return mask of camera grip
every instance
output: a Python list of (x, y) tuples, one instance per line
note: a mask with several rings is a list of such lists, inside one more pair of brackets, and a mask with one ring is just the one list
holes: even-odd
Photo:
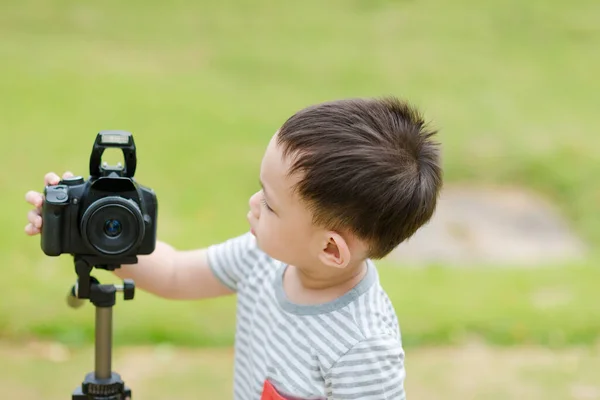
[(61, 254), (62, 220), (62, 207), (49, 204), (45, 204), (43, 208), (42, 215), (41, 242), (41, 247), (44, 253), (49, 256), (57, 256)]
[(41, 247), (45, 254), (51, 256), (57, 256), (62, 254), (61, 242), (62, 240), (62, 231), (64, 223), (63, 218), (63, 212), (69, 201), (66, 185), (58, 185), (46, 187), (45, 192), (45, 200), (42, 207), (42, 212)]

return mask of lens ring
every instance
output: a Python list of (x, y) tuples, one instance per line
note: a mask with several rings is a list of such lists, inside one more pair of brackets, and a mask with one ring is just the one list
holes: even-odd
[(108, 196), (100, 199), (91, 204), (84, 213), (81, 220), (81, 234), (86, 244), (90, 249), (103, 255), (123, 255), (140, 244), (144, 237), (145, 227), (142, 214), (137, 204), (125, 198), (117, 196)]

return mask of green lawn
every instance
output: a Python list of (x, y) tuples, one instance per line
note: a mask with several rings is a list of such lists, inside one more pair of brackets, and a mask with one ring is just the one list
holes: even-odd
[[(406, 390), (409, 398), (424, 400), (451, 399), (493, 400), (516, 399), (539, 400), (554, 399), (587, 400), (600, 398), (600, 386), (597, 376), (600, 360), (597, 350), (578, 348), (556, 351), (530, 346), (511, 349), (488, 347), (474, 343), (458, 348), (422, 348), (409, 351), (406, 358), (407, 370)], [(150, 348), (120, 347), (114, 352), (113, 367), (132, 390), (133, 399), (156, 400), (174, 398), (183, 400), (203, 398), (210, 399), (232, 399), (232, 379), (233, 359), (231, 349), (195, 349), (154, 346)], [(64, 348), (55, 344), (37, 343), (16, 347), (0, 341), (0, 386), (5, 397), (23, 400), (57, 400), (67, 398), (87, 373), (93, 370), (93, 348), (74, 349)]]
[[(394, 268), (384, 262), (379, 272), (399, 315), (406, 348), (423, 345), (458, 344), (475, 336), (480, 336), (497, 345), (538, 344), (559, 347), (570, 345), (592, 345), (597, 342), (600, 329), (600, 308), (597, 304), (597, 283), (600, 279), (600, 270), (587, 266), (576, 266), (539, 270), (482, 270), (466, 269), (450, 270), (439, 268), (417, 269)], [(132, 345), (163, 342), (191, 346), (227, 346), (233, 343), (235, 316), (234, 312), (235, 298), (231, 297), (206, 301), (186, 302), (166, 301), (139, 291), (133, 301), (118, 300), (114, 316), (115, 343)], [(93, 341), (94, 310), (90, 303), (76, 311), (67, 307), (64, 298), (69, 285), (69, 269), (65, 258), (64, 267), (50, 262), (36, 268), (41, 273), (27, 286), (13, 285), (5, 296), (12, 301), (0, 304), (0, 324), (4, 335), (16, 340), (27, 340), (31, 335), (76, 344)], [(106, 271), (99, 271), (97, 275), (104, 282), (115, 281)], [(25, 296), (22, 291), (28, 291), (35, 295)]]
[[(76, 276), (67, 256), (55, 260), (42, 255), (38, 239), (27, 238), (23, 233), (28, 207), (22, 196), (29, 189), (40, 189), (45, 172), (68, 170), (87, 176), (90, 150), (97, 130), (118, 128), (133, 131), (138, 148), (138, 181), (154, 188), (159, 196), (159, 237), (181, 248), (204, 246), (244, 232), (248, 197), (257, 187), (258, 166), (268, 138), (291, 113), (309, 104), (340, 97), (393, 94), (413, 100), (442, 132), (446, 181), (522, 185), (539, 190), (555, 201), (572, 221), (576, 230), (596, 249), (600, 243), (600, 124), (595, 114), (600, 90), (600, 32), (597, 26), (600, 3), (593, 0), (562, 1), (405, 1), (365, 0), (317, 2), (228, 1), (218, 2), (165, 1), (90, 2), (24, 0), (0, 3), (0, 160), (0, 181), (3, 185), (0, 240), (1, 289), (0, 336), (13, 339), (36, 335), (77, 343), (92, 340), (93, 309), (69, 310), (63, 298)], [(556, 345), (595, 342), (600, 331), (600, 309), (597, 305), (598, 251), (585, 265), (565, 265), (551, 269), (456, 270), (395, 268), (385, 262), (381, 272), (400, 316), (407, 346), (455, 341), (476, 334), (498, 344), (530, 342)], [(119, 302), (115, 316), (116, 343), (167, 342), (198, 345), (230, 345), (233, 335), (233, 299), (186, 303), (168, 302), (140, 293), (134, 302)], [(99, 272), (103, 282), (112, 279), (107, 273)]]

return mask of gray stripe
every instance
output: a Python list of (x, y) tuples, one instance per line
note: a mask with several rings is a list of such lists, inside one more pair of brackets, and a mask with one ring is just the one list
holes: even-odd
[(249, 316), (247, 316), (243, 314), (242, 314), (237, 317), (238, 319), (238, 325), (237, 330), (240, 331), (244, 331), (245, 333), (249, 332), (248, 328), (253, 326), (252, 321)]
[(373, 331), (377, 331), (380, 325), (379, 317), (379, 309), (377, 303), (377, 291), (372, 291), (368, 293), (368, 308), (367, 317), (369, 321), (369, 325)]
[[(268, 315), (265, 314), (263, 308), (259, 307), (258, 307), (254, 315), (254, 323), (257, 324), (258, 328), (256, 329), (260, 329), (261, 333), (265, 334), (264, 333), (264, 327), (269, 325), (269, 319)], [(265, 345), (264, 344), (263, 340), (265, 339), (263, 335), (255, 335), (255, 339), (260, 342), (261, 345)]]
[(291, 354), (280, 353), (287, 358), (293, 358), (297, 360), (301, 363), (309, 364), (311, 360), (310, 359), (310, 354), (302, 350), (304, 348), (300, 341), (298, 337), (293, 337), (287, 336), (291, 340), (286, 340), (280, 332), (282, 331), (275, 330), (273, 333), (273, 339), (280, 344), (282, 348), (286, 349)]
[(240, 385), (239, 386), (247, 388), (244, 390), (246, 393), (251, 391), (253, 379), (251, 379), (251, 377), (246, 374), (247, 369), (243, 370), (239, 369), (236, 377), (236, 381), (239, 381)]
[[(290, 326), (290, 324), (281, 324), (278, 328), (282, 333), (282, 334), (287, 336), (293, 338), (295, 347), (302, 353), (310, 355), (311, 353), (311, 348), (306, 345), (306, 337), (304, 329), (300, 329), (296, 326)], [(285, 317), (286, 321), (287, 319), (286, 315)]]
[(387, 327), (393, 327), (393, 323), (390, 317), (389, 318), (390, 313), (388, 312), (389, 308), (386, 303), (384, 294), (382, 292), (378, 292), (378, 297), (380, 305), (381, 319), (386, 326)]
[(246, 244), (240, 244), (232, 246), (231, 252), (232, 262), (232, 266), (233, 272), (238, 281), (244, 281), (248, 275), (254, 265), (256, 264), (257, 258), (255, 254), (249, 248)]
[(237, 242), (233, 242), (230, 251), (231, 251), (230, 255), (231, 259), (230, 260), (236, 276), (240, 276), (244, 266), (249, 264), (245, 258), (244, 255), (248, 256), (252, 253), (249, 250), (248, 246), (246, 246), (244, 242), (239, 243)]
[[(313, 370), (319, 371), (318, 366), (314, 366), (310, 352), (302, 351), (303, 348), (309, 349), (301, 344), (302, 337), (296, 336), (287, 336), (280, 330), (276, 329), (273, 331), (272, 342), (273, 346), (277, 348), (277, 355), (281, 359), (285, 369), (289, 369), (293, 371), (295, 376), (290, 378), (294, 383), (300, 387), (306, 388), (307, 375), (311, 374)], [(298, 370), (299, 366), (305, 367), (305, 372)], [(311, 392), (306, 392), (307, 396)], [(287, 341), (284, 336), (288, 338)]]
[(294, 351), (293, 347), (288, 347), (287, 349), (289, 353), (286, 355), (285, 350), (287, 345), (283, 340), (283, 339), (276, 334), (274, 334), (273, 347), (277, 347), (277, 352), (275, 356), (279, 355), (284, 367), (280, 366), (286, 375), (288, 371), (293, 372), (293, 375), (289, 379), (294, 382), (297, 386), (305, 391), (304, 395), (310, 395), (310, 392), (306, 391), (305, 385), (306, 377), (308, 371), (301, 372), (292, 360), (297, 360), (297, 363), (306, 365), (306, 361), (302, 359), (305, 358)]
[(403, 395), (402, 386), (397, 382), (395, 382), (390, 385), (385, 386), (385, 387), (368, 391), (358, 391), (354, 393), (348, 393), (343, 395), (343, 399), (353, 399), (364, 398), (370, 395), (377, 395), (381, 396), (386, 399), (393, 400), (398, 400), (403, 398), (401, 397), (398, 399), (390, 396), (395, 393), (398, 397), (399, 396)]
[(249, 331), (247, 331), (243, 328), (239, 327), (241, 328), (238, 331), (239, 334), (237, 339), (236, 339), (239, 344), (239, 347), (243, 349), (250, 345), (249, 339), (247, 334), (244, 334)]
[(362, 330), (365, 335), (370, 337), (373, 336), (372, 325), (369, 312), (367, 311), (368, 307), (367, 308), (368, 301), (371, 297), (369, 293), (365, 294), (367, 295), (361, 297), (356, 304), (356, 320), (359, 321), (361, 326), (362, 326)]
[(227, 286), (232, 290), (236, 290), (237, 282), (235, 275), (236, 266), (234, 262), (230, 259), (234, 248), (232, 241), (228, 241), (219, 246), (211, 246), (207, 251), (210, 267), (218, 278)]
[(393, 382), (386, 386), (384, 388), (385, 393), (394, 392), (394, 391), (398, 392), (398, 389), (403, 388), (403, 377), (396, 375), (392, 377), (396, 378)]
[(317, 371), (312, 370), (310, 374), (311, 378), (315, 381), (319, 383), (324, 383), (325, 381), (325, 380), (324, 376), (320, 373), (318, 369), (317, 370)]
[(382, 384), (389, 381), (389, 377), (378, 377), (381, 375), (374, 375), (374, 377), (364, 381), (353, 381), (345, 383), (336, 383), (332, 384), (332, 388), (337, 389), (341, 389), (358, 388), (371, 386), (377, 384)]
[(345, 351), (342, 349), (336, 351), (336, 347), (327, 338), (323, 337), (319, 331), (314, 329), (307, 319), (305, 332), (307, 335), (307, 339), (309, 342), (311, 347), (315, 348), (321, 357), (322, 362), (325, 361), (327, 365), (326, 370), (337, 360), (339, 354), (343, 354)]
[[(241, 338), (245, 338), (246, 336), (250, 336), (250, 332), (253, 332), (249, 329), (254, 325), (254, 321), (247, 317), (241, 318), (240, 316), (240, 324), (238, 324), (238, 326), (237, 331)], [(246, 322), (248, 323), (243, 323)]]
[[(398, 389), (402, 388), (402, 377), (395, 375), (391, 377), (391, 378), (395, 378), (390, 384), (390, 379), (378, 378), (365, 382), (356, 382), (345, 384), (332, 385), (332, 390), (337, 389), (345, 394), (345, 396), (356, 393), (364, 396), (368, 394), (386, 394), (392, 392), (398, 392)], [(377, 389), (365, 389), (374, 384), (382, 384)], [(387, 385), (383, 386), (387, 381)]]
[[(286, 312), (282, 310), (275, 301), (270, 304), (270, 308), (271, 312), (275, 312), (282, 317), (282, 322), (285, 326), (289, 332), (293, 332), (299, 335), (304, 336), (306, 335), (306, 325), (302, 317), (297, 316)], [(309, 351), (308, 346), (305, 351)]]
[(252, 358), (264, 358), (266, 350), (261, 337), (261, 341), (257, 340), (260, 336), (258, 335), (254, 335), (253, 338), (254, 339), (251, 343), (250, 348), (253, 353), (254, 357)]
[(236, 289), (234, 283), (231, 279), (225, 272), (220, 264), (220, 260), (214, 257), (210, 250), (207, 252), (208, 256), (208, 261), (209, 267), (215, 276), (222, 283), (230, 289), (235, 291)]
[(379, 353), (378, 355), (369, 357), (365, 357), (360, 359), (354, 360), (344, 360), (340, 361), (335, 364), (335, 368), (340, 368), (345, 367), (362, 365), (383, 363), (388, 364), (390, 356), (388, 353)]
[(236, 384), (235, 386), (234, 384), (234, 393), (235, 399), (243, 399), (246, 397), (242, 394), (246, 393), (248, 393), (250, 392), (250, 388), (249, 387), (244, 390), (242, 390), (241, 386)]
[(250, 370), (246, 367), (242, 367), (243, 363), (240, 363), (240, 368), (235, 370), (236, 373), (235, 376), (237, 384), (235, 386), (243, 387), (247, 388), (243, 391), (245, 392), (249, 392), (251, 390), (252, 386), (252, 379), (248, 376), (246, 371)]
[(376, 397), (379, 398), (384, 398), (387, 400), (389, 400), (385, 397), (384, 397), (384, 393), (380, 390), (373, 390), (373, 391), (344, 394), (342, 398), (345, 400), (364, 399), (368, 397), (366, 396), (372, 396), (376, 395), (381, 397)]
[(385, 354), (391, 354), (400, 353), (399, 349), (395, 348), (387, 344), (381, 344), (377, 345), (371, 345), (363, 347), (359, 345), (352, 349), (348, 354), (356, 354), (381, 352)]
[[(274, 353), (273, 348), (270, 353), (270, 360), (272, 364), (277, 370), (278, 374), (284, 378), (288, 386), (287, 387), (291, 392), (295, 392), (299, 391), (303, 393), (298, 393), (298, 395), (310, 395), (310, 391), (305, 387), (306, 376), (304, 375), (289, 362), (286, 363), (286, 359), (279, 359)], [(284, 366), (279, 362), (281, 361), (285, 362), (285, 366)]]
[(371, 310), (370, 312), (371, 316), (371, 320), (375, 331), (380, 331), (382, 327), (387, 325), (382, 321), (387, 317), (384, 310), (381, 305), (381, 299), (379, 295), (379, 290), (370, 292), (372, 296), (372, 300), (371, 300), (373, 304), (370, 306)]
[(239, 363), (240, 367), (244, 368), (242, 369), (247, 369), (249, 366), (250, 361), (250, 357), (246, 348), (242, 346), (237, 346), (236, 351), (237, 355), (239, 355), (236, 359), (236, 363)]
[(358, 332), (357, 333), (355, 322), (354, 320), (346, 318), (342, 313), (338, 311), (329, 315), (331, 320), (339, 327), (343, 330), (345, 334), (351, 337), (354, 342), (359, 341), (365, 337)]
[(235, 280), (234, 282), (231, 277), (227, 275), (225, 271), (222, 269), (218, 269), (218, 267), (212, 269), (214, 274), (218, 279), (218, 280), (230, 289), (237, 292), (237, 288), (235, 284)]
[(248, 286), (249, 290), (249, 295), (251, 295), (254, 297), (258, 294), (257, 291), (265, 287), (267, 283), (271, 281), (268, 276), (263, 276), (261, 277), (257, 277), (255, 281), (251, 282)]
[(251, 315), (253, 314), (252, 305), (254, 304), (244, 297), (240, 297), (237, 303), (238, 310), (240, 314), (245, 316), (246, 314)]
[(252, 334), (253, 344), (251, 345), (255, 346), (264, 352), (265, 344), (265, 340), (267, 340), (268, 339), (264, 337), (264, 333), (262, 332), (256, 332), (253, 336)]
[(354, 317), (351, 312), (351, 310), (354, 310), (354, 304), (352, 304), (352, 306), (350, 309), (344, 308), (337, 310), (337, 313), (344, 317), (347, 321), (352, 321), (352, 323), (355, 323), (356, 321)]
[(360, 376), (372, 374), (376, 374), (382, 372), (388, 371), (397, 368), (397, 366), (387, 364), (380, 367), (370, 369), (362, 370), (354, 370), (342, 372), (331, 372), (328, 376), (332, 379), (338, 379), (350, 377)]
[[(332, 326), (317, 314), (314, 319), (318, 322), (322, 329), (326, 331), (340, 344), (345, 348), (348, 349), (353, 345), (340, 335), (336, 330), (331, 327)], [(348, 326), (342, 326), (342, 330), (349, 331)]]
[(242, 253), (241, 255), (243, 258), (243, 265), (246, 266), (250, 266), (254, 265), (259, 262), (261, 254), (254, 251), (250, 251), (252, 252)]
[(388, 394), (387, 393), (387, 398), (391, 400), (405, 400), (406, 398), (405, 391), (402, 385), (394, 391)]

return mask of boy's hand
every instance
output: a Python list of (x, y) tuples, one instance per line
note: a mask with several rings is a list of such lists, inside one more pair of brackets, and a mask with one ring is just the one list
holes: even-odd
[[(26, 201), (35, 207), (27, 213), (27, 218), (29, 222), (25, 227), (25, 234), (32, 236), (40, 233), (43, 221), (42, 222), (41, 211), (44, 199), (43, 194), (33, 190), (27, 192), (25, 196)], [(58, 184), (61, 178), (53, 172), (45, 174), (44, 181), (44, 187)], [(63, 179), (73, 177), (72, 172), (65, 172), (63, 175)]]

